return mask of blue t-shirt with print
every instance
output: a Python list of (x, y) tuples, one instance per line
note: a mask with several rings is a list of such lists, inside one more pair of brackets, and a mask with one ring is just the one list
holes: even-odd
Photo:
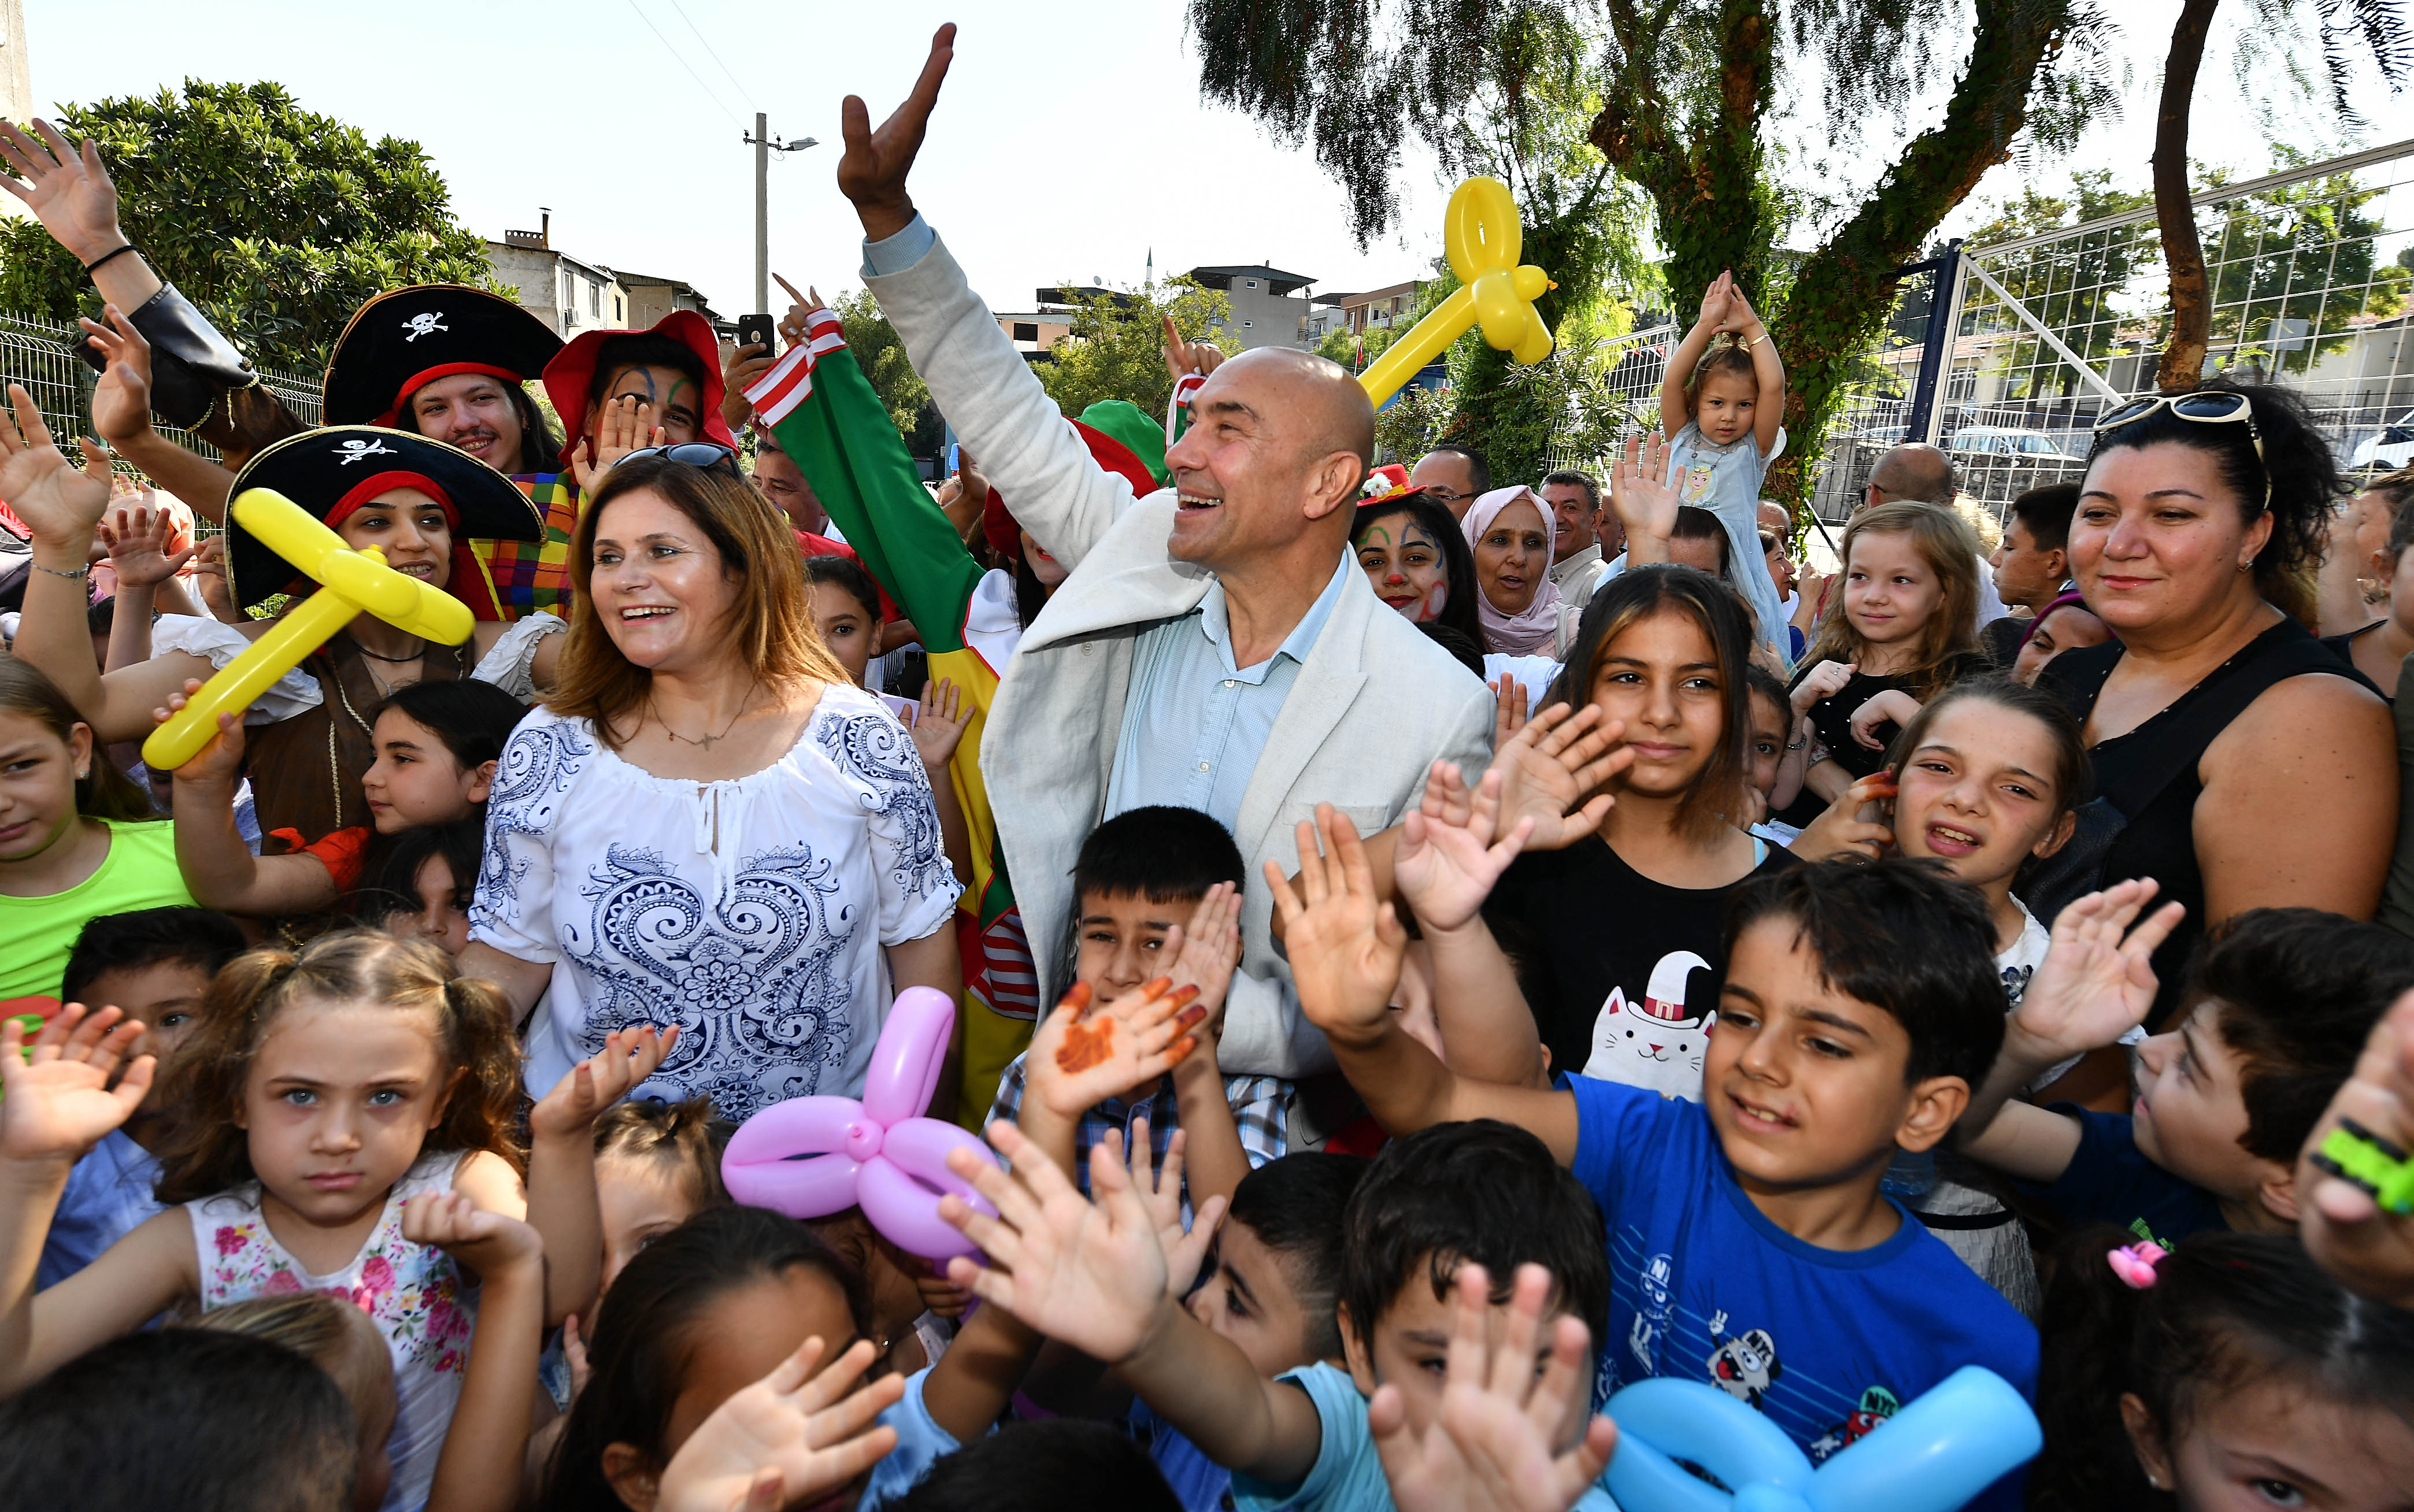
[(1775, 447), (1764, 456), (1751, 430), (1724, 447), (1709, 442), (1695, 422), (1690, 422), (1671, 440), (1671, 467), (1676, 472), (1679, 504), (1706, 509), (1719, 518), (1728, 537), (1732, 577), (1755, 612), (1761, 639), (1782, 657), (1791, 645), (1780, 600), (1759, 542), (1758, 506), (1762, 482), (1770, 463), (1783, 449), (1786, 440), (1781, 427)]
[(2092, 1111), (2073, 1103), (2052, 1104), (2050, 1111), (2079, 1120), (2080, 1144), (2062, 1176), (2050, 1183), (2015, 1182), (2019, 1189), (2036, 1194), (2074, 1223), (2107, 1221), (2169, 1248), (2194, 1234), (2230, 1228), (2213, 1194), (2155, 1164), (2136, 1147), (2132, 1116)]
[[(1608, 1238), (1612, 1277), (1611, 1335), (1602, 1354), (1602, 1390), (1661, 1375), (1712, 1384), (1758, 1408), (1817, 1463), (1884, 1424), (1885, 1418), (1966, 1364), (1988, 1368), (2034, 1401), (2038, 1357), (2037, 1332), (2017, 1310), (1898, 1204), (1900, 1225), (1891, 1238), (1867, 1250), (1845, 1252), (1813, 1246), (1781, 1230), (1743, 1193), (1704, 1106), (1610, 1082), (1572, 1076), (1561, 1082), (1576, 1098), (1579, 1143), (1572, 1169), (1600, 1204)], [(1968, 1505), (2005, 1512), (2019, 1508), (2023, 1473), (2014, 1471)]]
[[(1282, 1373), (1277, 1379), (1305, 1391), (1318, 1412), (1321, 1434), (1317, 1459), (1305, 1477), (1294, 1486), (1279, 1486), (1236, 1473), (1229, 1478), (1235, 1512), (1382, 1512), (1394, 1505), (1369, 1427), (1366, 1401), (1347, 1371), (1320, 1362)], [(1575, 1512), (1618, 1512), (1606, 1491), (1597, 1482), (1574, 1505)]]
[(879, 1415), (876, 1422), (896, 1430), (898, 1441), (894, 1447), (874, 1465), (859, 1504), (863, 1509), (875, 1508), (908, 1492), (926, 1475), (936, 1460), (961, 1447), (957, 1440), (935, 1421), (925, 1404), (924, 1390), (931, 1369), (928, 1367), (910, 1375), (902, 1400)]

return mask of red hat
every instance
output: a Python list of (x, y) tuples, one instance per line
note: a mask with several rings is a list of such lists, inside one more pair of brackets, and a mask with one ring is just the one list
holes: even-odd
[(705, 438), (737, 451), (738, 447), (721, 412), (723, 394), (719, 340), (708, 319), (693, 310), (677, 310), (647, 331), (592, 330), (580, 334), (544, 367), (543, 379), (548, 397), (566, 428), (565, 458), (584, 436), (586, 411), (602, 348), (614, 338), (643, 334), (664, 335), (689, 348), (699, 358), (704, 377), (701, 426)]
[[(1136, 452), (1110, 435), (1077, 420), (1066, 421), (1080, 437), (1102, 469), (1124, 477), (1131, 485), (1136, 498), (1149, 497), (1162, 486)], [(984, 510), (984, 533), (995, 552), (1009, 562), (1020, 553), (1020, 526), (1007, 509), (999, 491), (991, 485)]]

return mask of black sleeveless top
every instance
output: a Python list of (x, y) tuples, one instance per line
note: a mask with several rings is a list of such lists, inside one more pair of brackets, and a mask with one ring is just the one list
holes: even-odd
[[(2285, 619), (2263, 632), (2167, 706), (2129, 732), (2089, 748), (2098, 792), (2113, 798), (2128, 821), (2105, 854), (2102, 884), (2148, 876), (2160, 885), (2153, 907), (2172, 899), (2185, 904), (2187, 914), (2152, 958), (2160, 986), (2146, 1027), (2157, 1032), (2170, 1028), (2184, 993), (2186, 968), (2205, 931), (2204, 881), (2193, 842), (2194, 809), (2203, 791), (2198, 770), (2205, 750), (2255, 698), (2282, 680), (2315, 673), (2345, 676), (2369, 688), (2370, 683), (2293, 619)], [(2083, 728), (2111, 672), (2125, 652), (2118, 641), (2065, 652), (2054, 659), (2040, 675), (2039, 686), (2060, 696)]]

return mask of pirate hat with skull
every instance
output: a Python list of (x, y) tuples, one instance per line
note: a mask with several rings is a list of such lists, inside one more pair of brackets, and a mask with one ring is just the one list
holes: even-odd
[[(334, 425), (300, 433), (258, 452), (234, 478), (230, 498), (256, 486), (278, 492), (333, 528), (338, 526), (361, 507), (396, 490), (413, 490), (442, 509), (453, 541), (447, 592), (467, 603), (478, 620), (500, 620), (492, 582), (469, 543), (470, 540), (543, 540), (544, 523), (536, 505), (508, 478), (460, 449), (415, 434), (369, 425)], [(225, 562), (231, 593), (237, 604), (246, 609), (278, 593), (305, 590), (308, 580), (253, 535), (229, 511)]]
[(395, 424), (410, 395), (426, 383), (463, 373), (484, 374), (515, 385), (537, 378), (564, 344), (541, 319), (507, 298), (469, 286), (441, 284), (400, 288), (375, 296), (357, 311), (336, 344), (322, 389), (322, 418), (327, 424)]

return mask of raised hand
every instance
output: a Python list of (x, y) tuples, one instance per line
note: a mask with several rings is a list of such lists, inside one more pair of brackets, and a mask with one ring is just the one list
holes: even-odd
[(1719, 329), (1743, 336), (1763, 323), (1748, 298), (1728, 274), (1728, 300)]
[(925, 770), (937, 782), (958, 749), (971, 716), (966, 708), (962, 689), (950, 679), (942, 677), (935, 684), (926, 681), (909, 733)]
[(911, 92), (876, 131), (870, 126), (868, 108), (860, 96), (848, 95), (842, 104), (842, 133), (845, 149), (836, 170), (839, 188), (857, 207), (867, 239), (877, 242), (895, 234), (911, 222), (916, 212), (905, 183), (923, 141), (943, 81), (952, 60), (956, 26), (951, 22), (938, 27), (923, 69)]
[(1161, 315), (1163, 333), (1163, 353), (1170, 377), (1177, 380), (1189, 374), (1211, 375), (1226, 357), (1219, 347), (1208, 341), (1188, 342), (1182, 336), (1171, 315)]
[[(171, 773), (174, 780), (186, 782), (218, 782), (232, 786), (241, 773), (246, 747), (246, 733), (243, 722), (244, 712), (220, 712), (216, 719), (217, 732), (192, 758)], [(155, 724), (162, 724), (185, 708), (202, 685), (200, 679), (186, 678), (183, 693), (171, 696), (168, 706), (152, 710)]]
[(1723, 271), (1706, 287), (1697, 316), (1696, 330), (1713, 334), (1723, 327), (1734, 288), (1732, 273)]
[(721, 415), (733, 433), (746, 425), (753, 416), (753, 407), (742, 391), (772, 367), (778, 359), (759, 344), (734, 348), (724, 363), (723, 372), (723, 393)]
[(1469, 1264), (1455, 1278), (1453, 1317), (1440, 1412), (1421, 1436), (1408, 1427), (1405, 1400), (1396, 1385), (1382, 1386), (1369, 1403), (1369, 1427), (1400, 1512), (1567, 1512), (1602, 1473), (1616, 1445), (1617, 1430), (1606, 1416), (1593, 1416), (1575, 1445), (1561, 1450), (1558, 1442), (1588, 1390), (1587, 1331), (1579, 1320), (1562, 1317), (1550, 1332), (1550, 1361), (1538, 1374), (1534, 1363), (1542, 1313), (1553, 1285), (1548, 1270), (1533, 1264), (1519, 1267), (1500, 1344), (1487, 1345), (1489, 1279), (1482, 1267)]
[(608, 469), (634, 451), (668, 444), (667, 431), (656, 423), (652, 404), (629, 396), (608, 402), (601, 408), (594, 439), (581, 438), (573, 454), (573, 473), (582, 492), (590, 491)]
[(2051, 1060), (2114, 1044), (2150, 1012), (2159, 985), (2150, 957), (2184, 915), (2183, 904), (2168, 902), (2139, 923), (2138, 918), (2159, 888), (2153, 879), (2131, 879), (2067, 904), (2054, 920), (2049, 948), (2006, 1029), (2032, 1047), (2021, 1053)]
[(407, 1240), (441, 1248), (482, 1278), (489, 1278), (513, 1266), (539, 1267), (543, 1257), (543, 1241), (537, 1231), (527, 1223), (478, 1208), (469, 1196), (454, 1192), (421, 1193), (407, 1199), (401, 1217), (401, 1233)]
[(724, 1400), (681, 1445), (661, 1475), (655, 1505), (659, 1512), (765, 1512), (814, 1501), (849, 1483), (896, 1447), (895, 1430), (875, 1424), (876, 1416), (902, 1399), (907, 1378), (894, 1374), (853, 1389), (878, 1355), (871, 1341), (859, 1341), (829, 1365), (813, 1373), (826, 1343), (814, 1335), (769, 1374)]
[(1500, 823), (1501, 773), (1486, 771), (1459, 821), (1453, 822), (1449, 785), (1463, 785), (1455, 767), (1438, 768), (1430, 775), (1421, 808), (1407, 814), (1393, 861), (1394, 882), (1423, 929), (1444, 932), (1464, 927), (1475, 915), (1502, 873), (1522, 851), (1537, 824), (1532, 816), (1519, 817), (1502, 834)]
[(1274, 860), (1265, 865), (1301, 1003), (1308, 1018), (1330, 1036), (1378, 1034), (1387, 1027), (1390, 1001), (1399, 978), (1407, 937), (1391, 903), (1377, 903), (1370, 868), (1353, 824), (1328, 804), (1319, 805), (1315, 825), (1304, 822), (1296, 827), (1301, 867), (1296, 891)]
[(827, 307), (816, 289), (809, 284), (807, 292), (800, 292), (783, 277), (774, 273), (772, 277), (791, 298), (791, 305), (778, 323), (778, 331), (786, 349), (792, 349), (806, 343), (809, 338), (808, 318), (813, 311)]
[(2407, 993), (2377, 1024), (2350, 1077), (2340, 1089), (2306, 1143), (2296, 1170), (2295, 1187), (2300, 1202), (2300, 1235), (2308, 1253), (2347, 1289), (2406, 1310), (2414, 1310), (2414, 1215), (2381, 1206), (2369, 1187), (2349, 1178), (2322, 1151), (2333, 1130), (2346, 1121), (2350, 1135), (2402, 1153), (2414, 1147), (2414, 993)]
[(1237, 883), (1224, 882), (1214, 884), (1200, 899), (1187, 923), (1168, 933), (1165, 954), (1172, 957), (1165, 971), (1174, 985), (1194, 986), (1199, 990), (1195, 1004), (1211, 1037), (1220, 1032), (1221, 1010), (1243, 953), (1240, 929), (1241, 896)]
[(1631, 437), (1611, 469), (1610, 506), (1626, 528), (1630, 557), (1639, 565), (1666, 560), (1665, 542), (1673, 536), (1679, 502), (1672, 450), (1660, 431), (1645, 437)]
[(79, 319), (89, 345), (103, 358), (105, 365), (92, 398), (91, 413), (95, 430), (112, 447), (121, 447), (151, 431), (152, 351), (149, 343), (113, 303), (103, 306), (105, 324), (86, 319)]
[(14, 421), (0, 413), (0, 495), (44, 545), (82, 557), (88, 554), (97, 526), (112, 495), (107, 454), (90, 439), (81, 441), (86, 466), (79, 472), (56, 445), (32, 397), (21, 384), (11, 382), (7, 389), (15, 409)]
[(1523, 728), (1529, 719), (1529, 695), (1523, 682), (1512, 674), (1505, 674), (1491, 684), (1496, 699), (1495, 749), (1498, 749)]
[(1796, 715), (1806, 714), (1813, 704), (1842, 692), (1857, 670), (1857, 663), (1826, 660), (1819, 662), (1795, 685), (1788, 695)]
[[(1177, 1303), (1189, 1294), (1227, 1206), (1222, 1196), (1210, 1197), (1200, 1206), (1189, 1229), (1183, 1226), (1184, 1168), (1187, 1132), (1177, 1129), (1170, 1137), (1161, 1164), (1152, 1170), (1150, 1127), (1145, 1116), (1134, 1119), (1125, 1175), (1149, 1211), (1167, 1264), (1167, 1297)], [(1101, 1139), (1116, 1149), (1122, 1145), (1122, 1131), (1109, 1128)]]
[(116, 509), (113, 521), (105, 517), (98, 527), (102, 543), (108, 547), (121, 587), (153, 587), (173, 577), (199, 549), (189, 531), (181, 528), (172, 511), (163, 505), (138, 505), (131, 510)]
[(0, 122), (0, 158), (14, 177), (0, 173), (0, 186), (24, 203), (52, 237), (82, 263), (89, 264), (127, 242), (119, 224), (117, 193), (94, 141), (88, 139), (77, 149), (45, 119), (33, 122), (33, 135), (12, 123)]
[(1195, 1005), (1197, 986), (1172, 987), (1170, 978), (1159, 977), (1110, 1002), (1093, 1008), (1089, 986), (1076, 983), (1035, 1033), (1025, 1058), (1026, 1097), (1059, 1118), (1072, 1119), (1095, 1104), (1152, 1085), (1190, 1054), (1198, 1041), (1189, 1031), (1205, 1018), (1207, 1011)]
[(941, 1197), (940, 1213), (985, 1252), (989, 1267), (958, 1255), (948, 1263), (949, 1280), (1009, 1312), (1029, 1327), (1112, 1366), (1140, 1350), (1170, 1303), (1166, 1297), (1167, 1266), (1152, 1213), (1133, 1187), (1126, 1169), (1104, 1140), (1092, 1150), (1090, 1199), (1012, 1124), (991, 1125), (989, 1141), (1011, 1164), (1010, 1174), (965, 1149), (949, 1151), (949, 1169), (971, 1183), (999, 1212), (991, 1219), (952, 1194)]
[(225, 538), (221, 535), (213, 535), (201, 542), (192, 563), (193, 586), (209, 615), (224, 623), (242, 625), (249, 619), (233, 603), (225, 568)]
[(68, 1003), (47, 1021), (28, 1050), (22, 1024), (13, 1016), (0, 1022), (0, 1160), (72, 1163), (134, 1114), (152, 1085), (156, 1059), (149, 1054), (133, 1059), (112, 1088), (110, 1079), (145, 1028), (110, 1005), (88, 1013), (83, 1004)]
[(1820, 816), (1803, 829), (1787, 848), (1796, 858), (1808, 861), (1826, 859), (1849, 853), (1875, 861), (1895, 842), (1892, 829), (1881, 820), (1863, 819), (1865, 808), (1895, 798), (1898, 789), (1892, 771), (1883, 770), (1858, 779), (1839, 795)]
[(574, 1067), (528, 1114), (530, 1138), (586, 1139), (595, 1119), (657, 1070), (680, 1035), (677, 1025), (663, 1032), (649, 1024), (610, 1031), (601, 1051)]
[(1524, 846), (1527, 851), (1559, 850), (1597, 831), (1615, 801), (1605, 784), (1632, 764), (1632, 752), (1622, 745), (1623, 721), (1607, 720), (1598, 704), (1578, 709), (1557, 704), (1539, 712), (1495, 753), (1489, 771), (1501, 775), (1500, 813), (1505, 823), (1530, 817), (1535, 823)]

